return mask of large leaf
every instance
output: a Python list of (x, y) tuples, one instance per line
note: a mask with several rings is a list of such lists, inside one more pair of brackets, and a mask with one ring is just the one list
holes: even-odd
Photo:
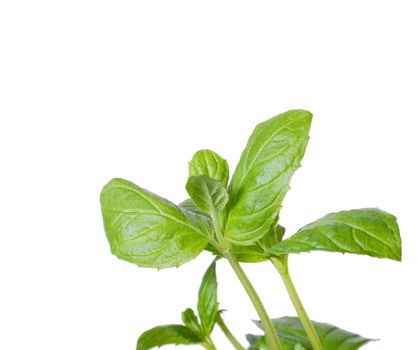
[(189, 164), (189, 177), (194, 176), (205, 175), (209, 177), (222, 183), (224, 187), (227, 187), (229, 176), (229, 169), (227, 161), (214, 152), (209, 150), (201, 150), (196, 152)]
[(251, 136), (238, 164), (229, 189), (230, 201), (228, 206), (229, 210), (225, 232), (226, 237), (235, 244), (247, 245), (259, 239), (266, 233), (278, 216), (284, 196), (289, 189), (289, 185), (292, 175), (299, 166), (304, 154), (309, 137), (308, 135), (312, 117), (311, 113), (303, 110), (293, 110), (274, 117), (258, 125)]
[(361, 209), (345, 211), (330, 214), (304, 227), (291, 237), (273, 246), (268, 252), (273, 255), (306, 252), (316, 250), (367, 255), (374, 257), (385, 258), (401, 261), (401, 240), (396, 218), (392, 215), (382, 210), (370, 208), (372, 209)]
[(146, 350), (151, 349), (155, 347), (159, 347), (163, 345), (174, 344), (178, 345), (180, 344), (184, 345), (191, 344), (198, 344), (202, 342), (202, 339), (187, 327), (182, 325), (167, 325), (163, 326), (158, 326), (151, 329), (143, 333), (139, 338), (137, 344), (136, 350)]
[(197, 307), (203, 329), (203, 330), (206, 335), (210, 335), (215, 324), (218, 311), (217, 287), (216, 266), (216, 261), (213, 261), (205, 273), (203, 277), (202, 282), (200, 286), (198, 297), (198, 303)]
[(218, 181), (211, 178), (205, 175), (198, 176), (193, 176), (189, 178), (186, 187), (187, 191), (195, 205), (202, 210), (209, 213), (220, 212), (225, 206), (229, 198), (227, 191), (223, 185)]
[[(325, 350), (355, 350), (366, 344), (372, 340), (350, 332), (343, 330), (332, 325), (313, 321), (313, 324), (320, 338)], [(297, 317), (283, 317), (281, 318), (271, 320), (277, 333), (277, 334), (283, 342), (290, 346), (294, 347), (298, 344), (308, 350), (313, 350), (307, 336), (301, 323)], [(255, 336), (249, 336), (249, 338), (261, 345), (263, 341), (263, 337)], [(261, 322), (257, 321), (256, 323), (261, 329), (262, 327)]]
[(203, 222), (198, 220), (193, 213), (182, 210), (172, 203), (123, 179), (112, 179), (103, 189), (101, 195), (101, 203), (105, 229), (113, 254), (122, 259), (144, 267), (163, 268), (176, 267), (196, 257), (205, 247), (207, 242), (204, 236), (207, 235)]

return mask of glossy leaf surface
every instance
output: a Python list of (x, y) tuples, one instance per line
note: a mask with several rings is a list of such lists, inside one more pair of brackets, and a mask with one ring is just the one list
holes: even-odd
[(189, 177), (194, 176), (205, 175), (213, 179), (218, 181), (225, 187), (227, 187), (229, 176), (229, 169), (227, 161), (214, 152), (209, 150), (201, 150), (196, 152), (189, 164)]
[(220, 212), (225, 206), (229, 198), (227, 191), (223, 185), (218, 181), (204, 175), (198, 176), (193, 176), (189, 178), (186, 187), (187, 191), (195, 205), (202, 210), (209, 213), (216, 212)]
[(306, 252), (317, 250), (326, 251), (367, 255), (374, 257), (385, 258), (401, 261), (401, 240), (399, 230), (396, 219), (393, 215), (379, 209), (369, 208), (371, 209), (359, 209), (339, 212), (330, 214), (304, 227), (291, 237), (273, 246), (268, 252), (272, 255)]
[(136, 350), (146, 350), (165, 345), (172, 344), (178, 345), (197, 344), (203, 340), (188, 328), (182, 325), (166, 325), (164, 326), (158, 326), (151, 329), (143, 333), (139, 338), (137, 344)]
[[(366, 344), (372, 340), (341, 329), (332, 325), (313, 321), (313, 324), (316, 329), (325, 350), (355, 350)], [(307, 336), (301, 323), (297, 317), (284, 317), (272, 320), (274, 327), (279, 337), (288, 345), (294, 347), (298, 344), (308, 350), (313, 350)], [(262, 345), (263, 337), (252, 336), (253, 342), (257, 341)], [(261, 328), (260, 322), (256, 321), (257, 325)]]
[(293, 110), (274, 117), (258, 125), (251, 136), (238, 164), (229, 189), (230, 201), (228, 206), (229, 212), (225, 232), (226, 237), (235, 244), (247, 245), (261, 238), (269, 229), (278, 216), (284, 196), (289, 189), (289, 185), (292, 175), (300, 165), (309, 139), (308, 135), (312, 117), (311, 113), (303, 110)]
[(214, 260), (205, 273), (202, 280), (199, 291), (198, 296), (198, 303), (197, 307), (203, 330), (206, 335), (210, 335), (215, 324), (218, 311), (217, 286), (216, 267), (216, 263)]
[(103, 189), (101, 195), (101, 204), (106, 234), (113, 254), (122, 259), (140, 266), (158, 268), (176, 267), (196, 257), (205, 247), (207, 242), (204, 236), (207, 235), (206, 229), (193, 213), (184, 211), (172, 203), (128, 181), (121, 179), (112, 179)]

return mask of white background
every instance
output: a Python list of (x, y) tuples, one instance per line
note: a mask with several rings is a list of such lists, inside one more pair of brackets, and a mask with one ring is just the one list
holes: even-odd
[[(291, 108), (306, 108), (314, 113), (311, 139), (302, 167), (295, 175), (280, 217), (290, 234), (303, 225), (331, 211), (376, 206), (397, 214), (404, 243), (403, 263), (321, 252), (291, 257), (293, 277), (310, 316), (380, 340), (366, 349), (412, 349), (415, 337), (417, 244), (416, 231), (416, 97), (417, 93), (416, 12), (413, 1), (310, 1), (183, 1), (108, 1), (104, 0), (38, 1), (3, 0), (0, 4), (0, 144), (1, 154), (0, 211), (1, 215), (0, 268), (0, 348), (6, 350), (36, 349), (49, 350), (132, 350), (140, 333), (154, 325), (180, 322), (180, 312), (188, 306), (195, 307), (198, 285), (211, 257), (205, 253), (181, 268), (159, 271), (138, 268), (112, 257), (103, 231), (98, 198), (101, 188), (111, 177), (124, 177), (177, 203), (186, 197), (187, 163), (197, 149), (211, 148), (229, 160), (232, 170), (255, 124)], [(243, 343), (245, 333), (258, 331), (249, 321), (257, 316), (229, 266), (222, 260), (218, 266), (220, 308), (227, 308), (226, 320)], [(269, 264), (244, 265), (273, 317), (294, 314), (279, 278)], [(231, 348), (217, 331), (214, 338), (220, 350)]]

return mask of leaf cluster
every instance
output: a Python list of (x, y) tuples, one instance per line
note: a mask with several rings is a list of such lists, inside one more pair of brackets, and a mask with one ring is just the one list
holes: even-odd
[[(192, 158), (189, 164), (189, 177), (185, 187), (190, 198), (177, 205), (127, 180), (116, 178), (104, 186), (101, 195), (101, 205), (105, 230), (113, 254), (119, 258), (139, 266), (160, 269), (179, 266), (197, 257), (202, 251), (207, 250), (219, 258), (230, 256), (240, 262), (286, 262), (289, 254), (318, 251), (358, 254), (401, 261), (401, 239), (396, 218), (392, 214), (377, 208), (347, 210), (329, 214), (306, 225), (288, 238), (284, 238), (285, 230), (279, 223), (280, 210), (294, 173), (300, 166), (308, 144), (312, 114), (304, 110), (292, 110), (276, 116), (256, 126), (245, 147), (231, 179), (227, 161), (211, 150), (199, 150)], [(199, 293), (198, 318), (190, 308), (183, 312), (183, 325), (170, 325), (153, 328), (142, 335), (138, 343), (138, 350), (150, 348), (170, 343), (179, 344), (193, 344), (198, 343), (210, 349), (210, 335), (217, 318), (217, 283), (215, 275), (215, 262), (205, 273)], [(325, 349), (334, 350), (351, 350), (364, 344), (369, 340), (338, 329), (329, 330), (330, 326), (320, 323), (313, 323)], [(272, 321), (285, 348), (312, 350), (309, 339), (297, 318), (280, 318)], [(249, 335), (250, 349), (263, 349), (266, 345), (264, 336)]]

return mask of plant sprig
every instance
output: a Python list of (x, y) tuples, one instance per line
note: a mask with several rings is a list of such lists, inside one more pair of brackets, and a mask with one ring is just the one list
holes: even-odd
[[(307, 146), (312, 116), (310, 112), (302, 110), (292, 110), (274, 117), (258, 125), (249, 139), (230, 182), (228, 162), (212, 150), (199, 150), (189, 163), (189, 178), (185, 186), (190, 198), (177, 205), (126, 180), (113, 178), (102, 190), (101, 203), (105, 230), (113, 254), (122, 259), (140, 266), (160, 269), (179, 266), (195, 258), (204, 250), (208, 250), (219, 258), (225, 258), (234, 270), (258, 313), (264, 336), (248, 335), (249, 349), (285, 350), (289, 349), (322, 350), (348, 350), (357, 349), (370, 340), (333, 327), (335, 335), (326, 334), (330, 325), (310, 321), (289, 274), (288, 255), (318, 250), (323, 251), (358, 254), (401, 261), (401, 239), (396, 219), (393, 215), (376, 208), (355, 209), (330, 214), (305, 226), (289, 238), (283, 239), (286, 230), (279, 224), (280, 210), (294, 172), (299, 168)], [(183, 312), (183, 325), (159, 326), (144, 333), (138, 340), (138, 350), (144, 350), (167, 344), (200, 344), (207, 349), (216, 349), (210, 337), (216, 322), (237, 350), (243, 348), (229, 331), (218, 313), (217, 304), (217, 284), (214, 262), (205, 274), (199, 293), (198, 318), (190, 308)], [(299, 318), (283, 318), (271, 320), (258, 295), (241, 266), (241, 262), (259, 262), (270, 261), (280, 274)]]

